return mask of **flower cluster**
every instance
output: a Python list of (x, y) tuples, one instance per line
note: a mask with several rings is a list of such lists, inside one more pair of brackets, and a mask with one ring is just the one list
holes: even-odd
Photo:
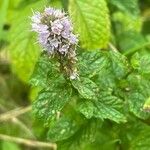
[[(67, 15), (66, 14), (66, 13), (58, 9), (50, 8), (45, 8), (44, 12), (43, 13), (37, 12), (31, 17), (32, 23), (32, 31), (37, 32), (38, 34), (38, 41), (45, 51), (50, 55), (58, 55), (61, 57), (65, 58), (65, 62), (67, 57), (67, 59), (69, 67), (65, 66), (64, 68), (68, 68), (66, 71), (69, 75), (71, 79), (73, 79), (77, 77), (77, 73), (74, 71), (77, 70), (73, 68), (73, 67), (76, 62), (76, 53), (75, 51), (78, 40), (77, 36), (74, 34), (73, 33), (73, 29), (71, 21)], [(62, 63), (64, 62), (59, 62)]]

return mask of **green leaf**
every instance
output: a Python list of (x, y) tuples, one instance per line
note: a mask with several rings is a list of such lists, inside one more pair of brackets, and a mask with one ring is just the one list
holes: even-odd
[(50, 82), (50, 80), (55, 80), (58, 76), (59, 78), (59, 70), (55, 61), (54, 63), (51, 57), (50, 59), (48, 56), (44, 55), (42, 56), (41, 56), (36, 64), (32, 75), (30, 81), (30, 83), (34, 86), (46, 87), (48, 82)]
[(87, 121), (81, 125), (80, 126), (76, 133), (72, 136), (66, 140), (65, 140), (58, 144), (58, 149), (65, 150), (87, 150), (90, 143), (92, 145), (95, 140), (96, 133), (97, 129), (97, 127), (101, 126), (101, 122), (97, 122), (94, 120), (89, 120)]
[(62, 109), (67, 103), (70, 99), (71, 93), (72, 92), (71, 87), (65, 84), (64, 80), (61, 82), (60, 83), (61, 79), (57, 80), (52, 82), (54, 83), (48, 84), (47, 83), (47, 88), (45, 88), (40, 92), (39, 93), (37, 98), (33, 105), (33, 110), (36, 116), (41, 119), (45, 121), (45, 123), (49, 123), (50, 119), (55, 118), (58, 112), (60, 112)]
[(49, 4), (51, 7), (58, 8), (62, 8), (62, 4), (61, 0), (52, 0), (48, 3), (51, 3)]
[(89, 101), (84, 101), (86, 102), (80, 102), (77, 107), (77, 110), (81, 113), (87, 118), (89, 119), (93, 117), (94, 115), (95, 108), (93, 103)]
[(78, 90), (79, 93), (83, 98), (88, 99), (93, 99), (91, 100), (97, 99), (97, 94), (99, 91), (99, 90), (96, 84), (91, 80), (87, 78), (82, 78), (81, 76), (81, 78), (77, 80), (73, 80), (72, 83), (73, 87)]
[(107, 5), (105, 0), (85, 0), (87, 1), (79, 0), (70, 0), (69, 7), (69, 11), (70, 15), (72, 18), (76, 32), (79, 33), (79, 37), (81, 44), (83, 48), (92, 49), (105, 48), (107, 45), (109, 40), (110, 34), (110, 23), (108, 10)]
[(0, 6), (0, 39), (4, 38), (3, 37), (3, 26), (6, 20), (7, 12), (8, 7), (9, 3), (9, 0), (3, 0), (5, 1), (1, 2), (2, 4)]
[(150, 59), (150, 54), (146, 52), (142, 53), (136, 53), (132, 56), (131, 61), (132, 66), (134, 69), (140, 71), (138, 72), (142, 74), (140, 75), (148, 74), (146, 75), (150, 74), (150, 61), (149, 57)]
[(133, 16), (119, 12), (115, 12), (113, 15), (113, 21), (117, 22), (116, 23), (116, 28), (120, 29), (119, 30), (119, 32), (117, 29), (117, 33), (122, 33), (126, 31), (134, 31), (139, 33), (140, 32), (142, 28), (142, 24), (143, 22), (141, 17), (139, 16)]
[(21, 148), (15, 143), (3, 141), (2, 144), (2, 150), (21, 150)]
[(84, 102), (80, 103), (77, 109), (87, 118), (89, 118), (94, 117), (99, 118), (103, 120), (104, 119), (109, 119), (114, 121), (118, 123), (122, 122), (126, 122), (126, 118), (123, 113), (122, 113), (120, 109), (121, 109), (123, 105), (122, 101), (118, 98), (112, 95), (108, 92), (100, 92), (98, 99), (98, 101), (91, 102), (93, 101)]
[[(115, 89), (119, 82), (125, 78), (128, 73), (129, 73), (130, 69), (129, 65), (127, 61), (127, 58), (122, 55), (121, 53), (112, 51), (107, 51), (103, 57), (105, 57), (105, 63), (102, 63), (100, 66), (101, 69), (96, 76), (95, 81), (100, 88), (101, 89), (105, 90), (108, 89)], [(102, 68), (101, 66), (102, 64)]]
[(82, 53), (79, 57), (78, 63), (80, 75), (86, 77), (88, 76), (90, 78), (98, 74), (100, 73), (98, 72), (101, 72), (104, 67), (105, 69), (107, 65), (108, 68), (109, 64), (109, 61), (107, 55), (107, 53), (97, 50), (98, 51), (93, 51), (91, 52), (87, 51)]
[(129, 104), (130, 111), (136, 116), (142, 119), (147, 119), (150, 115), (150, 114), (143, 109), (144, 104), (149, 97), (150, 96), (149, 92), (150, 94), (150, 81), (145, 79), (144, 77), (134, 73), (135, 74), (131, 74), (127, 79), (129, 84), (129, 91), (126, 96), (126, 99)]
[(120, 80), (121, 79), (126, 76), (129, 71), (129, 66), (127, 60), (127, 58), (123, 55), (121, 53), (117, 52), (110, 51), (108, 55), (109, 55), (111, 65), (112, 71), (115, 77)]
[(95, 105), (96, 109), (94, 115), (95, 117), (103, 119), (109, 119), (118, 123), (122, 122), (126, 122), (126, 118), (124, 114), (120, 111), (119, 112), (118, 107), (121, 107), (121, 103), (122, 103), (120, 99), (114, 96), (112, 96), (108, 94), (105, 97), (105, 93), (102, 93), (99, 98), (99, 101), (94, 103), (96, 104)]
[(143, 109), (144, 104), (147, 98), (148, 97), (146, 97), (141, 93), (137, 91), (138, 92), (136, 92), (129, 94), (128, 99), (130, 111), (134, 113), (134, 115), (142, 119), (147, 119), (150, 115), (150, 114)]
[(107, 68), (103, 68), (99, 74), (98, 75), (96, 79), (96, 84), (97, 82), (98, 87), (104, 90), (116, 88), (116, 83), (117, 85), (116, 81), (116, 77), (115, 77), (111, 68), (111, 66)]
[(50, 139), (52, 141), (59, 141), (67, 139), (73, 135), (77, 130), (78, 128), (75, 122), (71, 120), (68, 118), (61, 118), (55, 123), (56, 124), (51, 127), (50, 128), (48, 132), (48, 139)]
[(34, 68), (34, 70), (30, 80), (30, 83), (34, 86), (39, 86), (43, 87), (46, 86), (47, 82), (46, 83), (47, 79), (48, 73), (51, 68), (52, 65), (49, 59), (47, 58), (49, 57), (40, 57)]
[[(150, 45), (150, 44), (149, 40), (146, 40), (142, 34), (136, 32), (130, 31), (126, 32), (123, 34), (119, 36), (123, 38), (119, 40), (119, 44), (121, 48), (124, 52), (124, 55), (129, 55), (139, 50), (139, 51)], [(129, 44), (126, 44), (127, 43)]]
[(22, 5), (21, 6), (22, 2), (21, 0), (9, 0), (9, 9), (16, 9), (17, 7), (21, 7)]
[[(145, 122), (145, 121), (138, 119), (130, 115), (128, 119), (128, 123), (126, 124), (122, 124), (116, 127), (114, 131), (115, 132), (116, 132), (118, 136), (119, 133), (119, 137), (121, 142), (121, 147), (125, 148), (123, 149), (129, 149), (127, 150), (131, 149), (132, 146), (131, 146), (133, 142), (140, 134), (141, 136), (141, 132), (143, 132), (143, 131), (148, 129), (149, 127), (149, 125), (143, 122)], [(133, 150), (134, 148), (132, 149)]]
[(148, 150), (150, 146), (150, 137), (149, 139), (150, 135), (150, 128), (148, 127), (147, 127), (141, 132), (139, 132), (141, 133), (137, 135), (131, 142), (129, 150), (134, 150), (132, 149), (137, 150)]
[(131, 15), (138, 15), (139, 13), (139, 11), (138, 0), (110, 0), (110, 3), (117, 7), (122, 11)]
[(118, 123), (122, 123), (121, 122), (123, 123), (127, 121), (125, 116), (119, 112), (114, 109), (110, 107), (111, 108), (107, 108), (105, 105), (101, 104), (100, 105), (97, 109), (96, 111), (100, 111), (94, 115), (95, 117), (103, 119), (108, 119)]
[(95, 80), (96, 84), (102, 89), (114, 88), (116, 85), (118, 80), (122, 80), (129, 72), (130, 67), (127, 61), (127, 58), (120, 53), (119, 52), (107, 51), (104, 52), (100, 51), (94, 51), (90, 52), (86, 51), (88, 52), (83, 52), (79, 57), (79, 63), (78, 61), (79, 68), (79, 76), (83, 77), (87, 77), (87, 76), (92, 79)]

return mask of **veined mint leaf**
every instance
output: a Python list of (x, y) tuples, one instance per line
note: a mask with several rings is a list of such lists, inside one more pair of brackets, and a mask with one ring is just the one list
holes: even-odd
[(134, 113), (134, 115), (136, 115), (138, 117), (142, 119), (146, 119), (147, 118), (150, 116), (150, 114), (143, 109), (144, 104), (146, 101), (150, 96), (150, 81), (145, 79), (144, 77), (138, 74), (134, 74), (136, 73), (132, 74), (127, 78), (129, 85), (129, 92), (127, 94), (126, 99), (129, 104), (130, 111)]
[(52, 59), (45, 55), (46, 56), (41, 56), (35, 66), (33, 73), (31, 77), (30, 83), (35, 86), (46, 87), (48, 82), (51, 80), (53, 80), (60, 76), (59, 70), (57, 65), (56, 62), (53, 62)]
[(78, 129), (78, 127), (75, 122), (68, 118), (63, 118), (65, 117), (61, 118), (51, 127), (50, 128), (48, 132), (48, 139), (50, 139), (52, 141), (59, 141), (64, 140), (72, 136)]
[(97, 99), (97, 94), (99, 91), (99, 90), (96, 84), (91, 80), (87, 78), (82, 78), (81, 76), (81, 78), (77, 80), (73, 80), (72, 83), (73, 87), (78, 90), (79, 93), (83, 98), (88, 99)]
[(87, 77), (87, 76), (91, 78), (92, 77), (96, 75), (103, 70), (103, 68), (109, 67), (109, 60), (107, 56), (107, 53), (97, 50), (98, 51), (94, 51), (90, 52), (88, 51), (81, 53), (81, 55), (79, 57), (79, 61), (78, 63), (80, 75), (83, 76)]
[(108, 53), (111, 64), (111, 66), (113, 73), (117, 79), (120, 79), (124, 77), (128, 73), (129, 69), (129, 64), (128, 66), (127, 58), (125, 56), (118, 52), (109, 51), (109, 53)]
[(118, 123), (127, 121), (126, 120), (126, 117), (124, 115), (121, 111), (122, 106), (123, 108), (123, 103), (120, 99), (115, 96), (111, 95), (111, 93), (107, 92), (100, 92), (99, 96), (97, 101), (91, 101), (83, 102), (79, 103), (77, 110), (81, 112), (87, 118), (89, 118), (94, 117), (99, 118), (103, 120), (104, 119), (109, 119), (114, 121)]
[(91, 144), (95, 141), (95, 140), (97, 128), (101, 125), (100, 122), (96, 122), (95, 120), (90, 120), (86, 121), (81, 125), (80, 126), (76, 133), (72, 136), (66, 140), (65, 140), (58, 144), (58, 149), (69, 150), (78, 150), (80, 149), (85, 150), (90, 147), (87, 146)]
[(103, 58), (104, 56), (107, 61), (101, 65), (104, 67), (100, 67), (101, 69), (97, 74), (95, 80), (95, 81), (100, 88), (101, 89), (105, 90), (108, 89), (112, 89), (116, 88), (117, 85), (119, 81), (123, 80), (129, 72), (130, 68), (128, 62), (127, 63), (127, 58), (120, 53), (119, 52), (107, 51), (106, 53), (105, 51)]
[(141, 75), (145, 75), (145, 74), (149, 75), (150, 73), (150, 61), (149, 57), (150, 59), (150, 54), (146, 52), (142, 53), (136, 53), (132, 56), (131, 61), (132, 66), (135, 70), (139, 70), (138, 71)]
[(100, 102), (99, 101), (96, 105), (95, 103), (96, 107), (96, 108), (94, 116), (97, 118), (105, 119), (109, 119), (118, 123), (125, 122), (127, 121), (125, 115), (120, 112), (114, 108), (113, 107), (113, 102), (112, 105), (108, 104), (110, 105)]
[(70, 99), (71, 94), (72, 90), (70, 86), (66, 85), (65, 83), (61, 83), (59, 78), (59, 80), (54, 82), (55, 83), (47, 84), (47, 88), (45, 88), (40, 92), (39, 93), (37, 98), (33, 105), (33, 110), (36, 116), (41, 119), (48, 123), (50, 119), (55, 118), (58, 112), (60, 112), (62, 109), (67, 103)]
[[(102, 52), (102, 51), (84, 52), (79, 56), (79, 61), (78, 63), (79, 67), (79, 72), (80, 76), (88, 77), (91, 78), (97, 76), (102, 76), (104, 75), (105, 77), (110, 76), (112, 76), (115, 78), (119, 79), (123, 78), (127, 74), (129, 70), (129, 66), (127, 60), (127, 58), (120, 53), (118, 52), (114, 52), (109, 50), (109, 51)], [(111, 78), (107, 78), (108, 79), (103, 80), (104, 82), (110, 79)], [(108, 75), (106, 76), (106, 73), (108, 73)]]
[(150, 116), (149, 113), (144, 110), (143, 107), (146, 100), (146, 98), (141, 92), (137, 91), (136, 93), (136, 91), (134, 92), (130, 94), (129, 94), (128, 98), (130, 111), (134, 113), (134, 115), (135, 115), (140, 118), (145, 119), (149, 117)]
[(69, 7), (69, 12), (75, 25), (75, 31), (81, 36), (79, 36), (81, 44), (83, 48), (92, 49), (105, 48), (107, 45), (109, 40), (110, 34), (110, 23), (108, 10), (107, 5), (105, 0), (88, 0), (84, 1), (80, 0), (70, 0)]
[(93, 117), (94, 115), (95, 108), (94, 104), (90, 101), (83, 101), (85, 102), (80, 102), (77, 107), (77, 110), (81, 113), (87, 118), (89, 119)]

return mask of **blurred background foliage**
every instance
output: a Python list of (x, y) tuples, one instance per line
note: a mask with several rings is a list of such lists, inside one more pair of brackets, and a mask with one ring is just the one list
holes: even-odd
[[(32, 11), (40, 11), (46, 6), (50, 6), (58, 8), (62, 8), (67, 11), (76, 13), (76, 17), (72, 18), (74, 22), (76, 32), (80, 34), (80, 44), (83, 49), (95, 49), (99, 48), (106, 49), (109, 42), (113, 43), (118, 51), (128, 58), (134, 68), (143, 75), (148, 76), (150, 72), (150, 0), (107, 0), (107, 10), (103, 4), (104, 0), (93, 0), (97, 3), (100, 3), (100, 10), (95, 11), (93, 12), (92, 8), (87, 9), (89, 13), (96, 13), (102, 17), (98, 20), (97, 25), (93, 25), (91, 19), (83, 20), (84, 13), (81, 18), (80, 11), (86, 12), (86, 5), (83, 0), (77, 0), (81, 7), (75, 6), (77, 5), (76, 0), (1, 0), (0, 3), (0, 113), (4, 113), (15, 108), (27, 106), (31, 104), (38, 92), (38, 88), (31, 88), (28, 82), (40, 53), (40, 48), (36, 41), (34, 34), (31, 31), (30, 20), (30, 16), (32, 16)], [(77, 139), (83, 142), (82, 149), (88, 150), (93, 149), (111, 150), (115, 149), (146, 150), (150, 149), (150, 141), (149, 137), (150, 133), (150, 119), (145, 120), (134, 118), (130, 118), (128, 123), (124, 124), (115, 125), (111, 122), (107, 121), (103, 124), (99, 121), (99, 126), (89, 122), (84, 124), (85, 128), (90, 128), (91, 133), (86, 133), (92, 137), (97, 136), (98, 141), (88, 145), (87, 139), (81, 136), (87, 132), (78, 130), (78, 136), (68, 140), (78, 143)], [(25, 138), (47, 141), (47, 138), (46, 134), (48, 130), (47, 128), (43, 126), (41, 121), (37, 120), (33, 117), (32, 112), (30, 112), (18, 117), (17, 121), (12, 120), (0, 122), (0, 133)], [(0, 150), (28, 150), (35, 149), (29, 147), (1, 140), (0, 145)], [(129, 79), (133, 81), (137, 80), (136, 76), (131, 75)], [(138, 118), (142, 115), (133, 108), (133, 113), (137, 113)], [(93, 28), (93, 26), (98, 29), (98, 34)], [(147, 81), (140, 81), (146, 86)], [(93, 130), (101, 131), (99, 134)], [(74, 145), (69, 149), (74, 150)], [(93, 39), (98, 42), (93, 43)], [(95, 9), (97, 9), (97, 5), (95, 5)], [(91, 36), (87, 35), (88, 32)], [(86, 25), (88, 22), (88, 28)], [(39, 148), (40, 150), (45, 148)]]

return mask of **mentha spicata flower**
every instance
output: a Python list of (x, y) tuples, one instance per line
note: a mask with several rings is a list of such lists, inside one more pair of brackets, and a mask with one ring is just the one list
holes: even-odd
[[(68, 70), (65, 71), (69, 74), (69, 75), (71, 79), (75, 79), (78, 76), (74, 68), (74, 64), (76, 63), (76, 51), (75, 53), (76, 46), (78, 42), (78, 37), (73, 32), (73, 26), (71, 21), (69, 17), (66, 13), (61, 10), (52, 8), (48, 7), (50, 8), (45, 8), (45, 10), (41, 13), (39, 12), (35, 12), (31, 18), (32, 22), (32, 31), (37, 32), (38, 34), (38, 41), (45, 51), (50, 55), (58, 55), (62, 58), (64, 58), (65, 63), (67, 59), (68, 63), (68, 66), (63, 67)], [(61, 62), (59, 63), (64, 63), (62, 62)], [(64, 64), (67, 65), (67, 63)]]

